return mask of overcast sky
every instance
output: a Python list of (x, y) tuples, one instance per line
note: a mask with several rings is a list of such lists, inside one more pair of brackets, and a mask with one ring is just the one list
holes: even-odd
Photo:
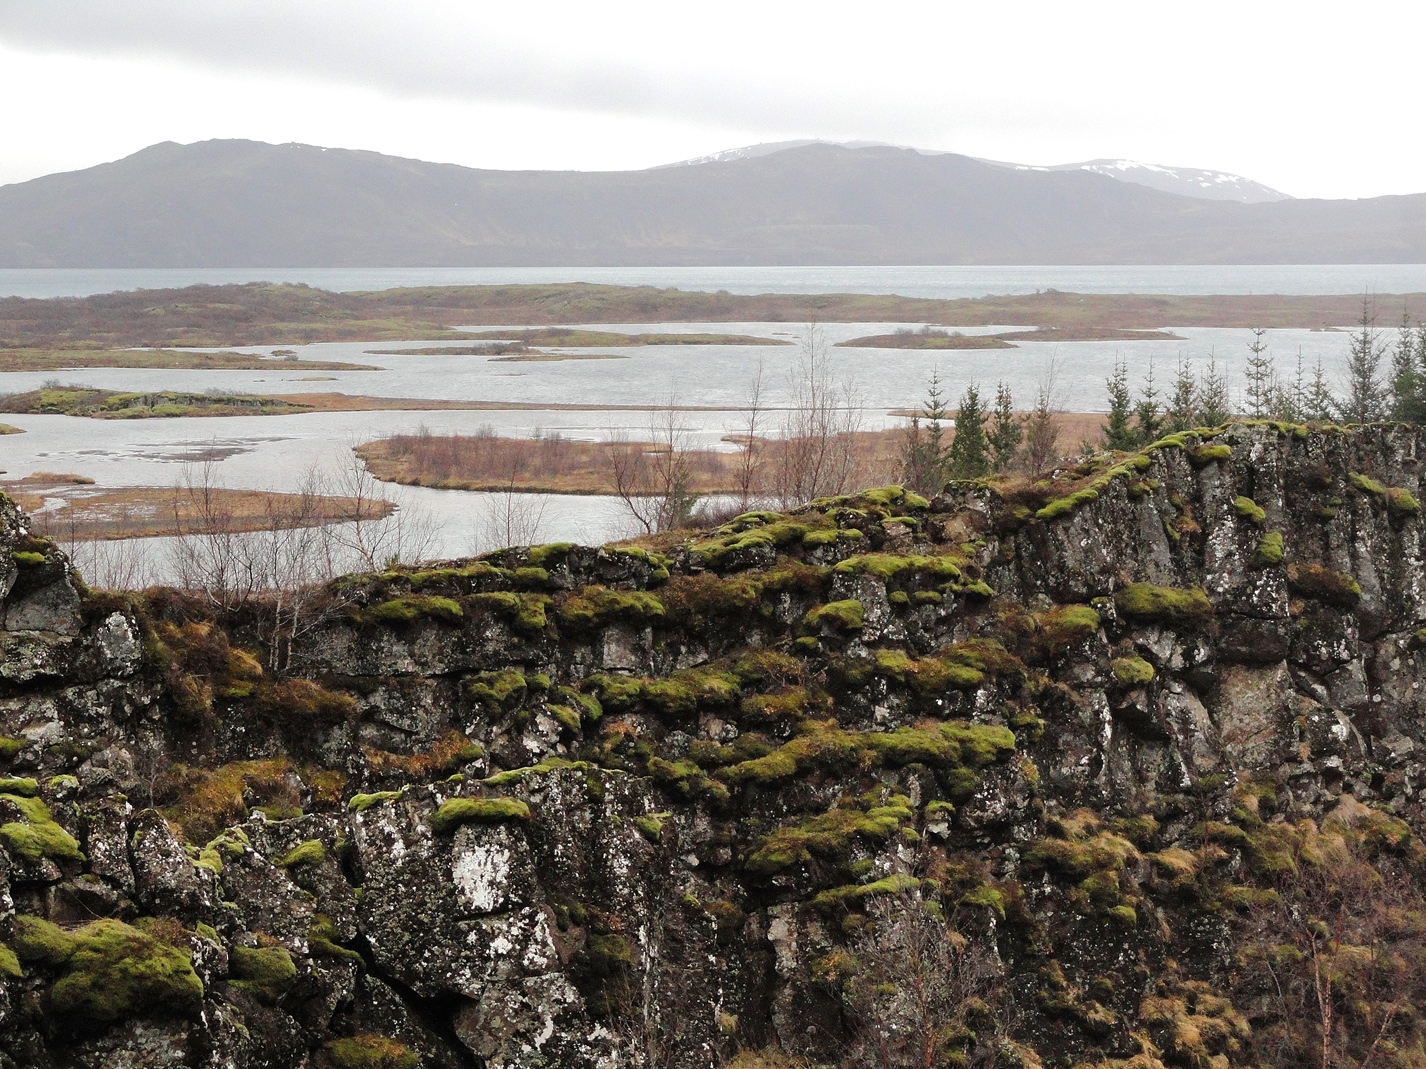
[(358, 148), (481, 167), (607, 169), (647, 167), (743, 144), (803, 137), (880, 140), (1041, 165), (1107, 156), (1214, 168), (1245, 175), (1297, 196), (1355, 197), (1426, 191), (1426, 146), (1420, 134), (1420, 50), (1426, 5), (1358, 0), (1351, 4), (1033, 0), (831, 3), (723, 0), (713, 4), (456, 0), (0, 0), (0, 184), (116, 159), (155, 142), (240, 138)]

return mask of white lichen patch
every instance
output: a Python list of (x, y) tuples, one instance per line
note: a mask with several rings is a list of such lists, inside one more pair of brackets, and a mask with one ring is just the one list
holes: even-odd
[(498, 843), (478, 843), (453, 858), (452, 874), (460, 903), (474, 913), (493, 913), (505, 904), (511, 873), (512, 853), (508, 846)]

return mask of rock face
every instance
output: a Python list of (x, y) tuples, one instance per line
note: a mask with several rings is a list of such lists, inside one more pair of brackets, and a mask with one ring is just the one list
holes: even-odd
[(217, 613), (196, 597), (98, 595), (0, 498), (0, 1066), (555, 1067), (782, 1065), (779, 1053), (824, 1065), (1283, 1065), (1321, 1056), (1320, 1002), (1302, 969), (1330, 960), (1336, 1017), (1326, 1044), (1337, 1055), (1405, 1065), (1422, 1044), (1412, 1000), (1426, 987), (1418, 786), (1426, 773), (1426, 577), (1419, 505), (1425, 437), (1403, 427), (1343, 430), (1241, 425), (1167, 440), (1132, 458), (1105, 458), (1029, 486), (957, 484), (929, 503), (897, 487), (738, 520), (660, 551), (556, 545), (502, 551), (483, 560), (341, 579), (281, 627), (268, 604)]

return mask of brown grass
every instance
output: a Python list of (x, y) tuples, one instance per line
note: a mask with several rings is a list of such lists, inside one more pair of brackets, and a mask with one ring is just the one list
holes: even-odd
[[(648, 442), (626, 443), (576, 441), (556, 435), (537, 439), (507, 438), (484, 432), (474, 435), (439, 435), (427, 433), (400, 435), (363, 444), (355, 450), (375, 477), (384, 481), (446, 489), (604, 495), (612, 494), (615, 451), (632, 448), (653, 452), (660, 447)], [(741, 451), (690, 450), (684, 455), (691, 475), (691, 491), (701, 495), (737, 492)], [(855, 433), (853, 443), (860, 470), (889, 473), (896, 469), (901, 443), (900, 430)], [(760, 440), (761, 463), (775, 467), (778, 439)]]
[(384, 370), (373, 365), (317, 360), (287, 361), (236, 353), (204, 353), (163, 350), (131, 350), (14, 349), (0, 351), (0, 372), (46, 371), (79, 368), (197, 369), (206, 370), (341, 370), (357, 371)]
[[(110, 540), (138, 537), (173, 536), (192, 530), (203, 521), (194, 496), (181, 488), (140, 487), (88, 489), (94, 481), (83, 476), (39, 472), (20, 480), (0, 481), (0, 488), (22, 509), (30, 514), (36, 534), (73, 541)], [(352, 519), (360, 506), (370, 520), (390, 515), (394, 507), (386, 501), (358, 501), (341, 497), (317, 498), (316, 507), (299, 516), (305, 502), (302, 495), (250, 490), (212, 489), (228, 529), (232, 533), (324, 524)], [(48, 500), (60, 499), (60, 506), (38, 513)]]

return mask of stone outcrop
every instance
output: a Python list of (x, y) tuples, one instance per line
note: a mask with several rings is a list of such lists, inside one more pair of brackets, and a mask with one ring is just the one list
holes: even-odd
[[(1426, 694), (1426, 577), (1420, 508), (1424, 436), (1401, 426), (1353, 430), (1241, 425), (1168, 439), (1133, 457), (1101, 458), (1031, 484), (955, 484), (931, 502), (894, 487), (778, 513), (750, 513), (717, 530), (647, 548), (550, 545), (336, 581), (315, 601), (289, 645), (262, 604), (220, 613), (195, 596), (94, 594), (6, 500), (0, 506), (0, 1066), (560, 1067), (778, 1065), (773, 1049), (819, 1064), (1194, 1065), (1268, 1064), (1298, 1024), (1288, 1003), (1254, 986), (1255, 947), (1290, 945), (1274, 910), (1313, 908), (1305, 875), (1360, 861), (1384, 884), (1419, 865)], [(1420, 1041), (1403, 1014), (1381, 1031), (1397, 1053)]]

